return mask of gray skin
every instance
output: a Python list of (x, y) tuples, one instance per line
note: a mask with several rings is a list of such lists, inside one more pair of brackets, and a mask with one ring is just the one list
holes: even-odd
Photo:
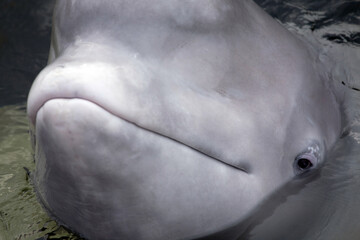
[[(52, 42), (48, 66), (40, 73), (33, 85), (28, 98), (28, 114), (32, 127), (36, 157), (35, 186), (44, 205), (59, 222), (90, 239), (184, 239), (207, 235), (224, 229), (247, 218), (257, 206), (273, 192), (295, 177), (318, 168), (339, 136), (341, 125), (340, 111), (327, 72), (316, 51), (284, 28), (251, 1), (219, 0), (67, 0), (57, 1), (54, 16)], [(310, 166), (303, 168), (298, 166), (299, 159), (306, 159)]]

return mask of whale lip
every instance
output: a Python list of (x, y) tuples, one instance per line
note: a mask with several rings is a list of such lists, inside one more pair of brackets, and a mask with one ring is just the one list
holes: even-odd
[(88, 99), (82, 98), (76, 98), (66, 97), (68, 98), (60, 97), (55, 97), (53, 98), (45, 99), (41, 105), (40, 103), (38, 108), (36, 108), (35, 114), (31, 114), (29, 118), (30, 118), (31, 124), (35, 129), (36, 127), (36, 122), (37, 114), (43, 107), (46, 103), (51, 101), (54, 100), (66, 100), (77, 99), (85, 101), (93, 104), (101, 108), (105, 111), (118, 118), (122, 120), (132, 124), (138, 128), (146, 131), (151, 132), (159, 136), (161, 136), (168, 139), (169, 141), (173, 141), (184, 146), (189, 148), (205, 156), (220, 162), (228, 166), (245, 173), (249, 175), (249, 173), (246, 169), (229, 163), (209, 154), (183, 142), (160, 133), (144, 127), (140, 126), (137, 124), (129, 120), (124, 117), (114, 113), (110, 110), (100, 104), (99, 104), (94, 101)]

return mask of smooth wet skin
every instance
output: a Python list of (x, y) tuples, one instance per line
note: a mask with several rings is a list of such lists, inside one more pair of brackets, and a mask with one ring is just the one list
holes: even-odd
[(325, 66), (320, 61), (315, 51), (268, 16), (251, 1), (109, 1), (68, 1), (57, 1), (54, 18), (53, 35), (49, 64), (38, 76), (31, 90), (28, 101), (28, 113), (36, 139), (37, 169), (35, 175), (36, 188), (47, 209), (63, 224), (91, 239), (180, 239), (200, 236), (219, 231), (245, 218), (271, 193), (296, 176), (320, 166), (340, 133), (340, 113)]

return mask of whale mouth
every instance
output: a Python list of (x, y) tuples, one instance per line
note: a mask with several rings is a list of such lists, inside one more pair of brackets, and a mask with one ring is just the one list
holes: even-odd
[[(114, 113), (110, 110), (109, 110), (105, 107), (91, 100), (79, 98), (53, 98), (45, 101), (39, 108), (37, 112), (41, 111), (47, 103), (57, 101), (60, 103), (62, 101), (66, 102), (75, 100), (80, 101), (84, 103), (96, 106), (100, 108), (114, 117), (126, 122), (134, 126), (140, 130), (143, 131), (150, 132), (159, 137), (166, 139), (179, 145), (185, 147), (205, 156), (206, 157), (210, 159), (218, 161), (227, 166), (248, 174), (247, 170), (246, 169), (226, 162), (210, 154), (200, 150), (194, 147), (176, 139), (170, 137), (161, 133), (154, 131), (154, 130), (143, 127), (129, 120), (124, 117)], [(35, 119), (30, 121), (34, 124), (35, 128), (36, 126), (36, 122), (37, 116), (38, 114), (35, 115)], [(58, 109), (61, 113), (61, 106), (59, 106)], [(86, 119), (89, 121), (92, 119)]]

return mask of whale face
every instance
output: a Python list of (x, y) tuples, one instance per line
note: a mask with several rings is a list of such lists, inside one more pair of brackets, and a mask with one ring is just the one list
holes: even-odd
[(305, 178), (325, 160), (327, 153), (339, 136), (341, 122), (340, 111), (325, 68), (314, 49), (289, 32), (250, 1), (187, 0), (85, 1), (57, 1), (54, 16), (52, 42), (48, 66), (39, 74), (30, 91), (27, 108), (34, 140), (36, 167), (34, 181), (37, 192), (45, 207), (59, 222), (89, 239), (180, 239), (198, 237), (217, 232), (248, 217), (257, 206), (272, 193), (295, 177)]

